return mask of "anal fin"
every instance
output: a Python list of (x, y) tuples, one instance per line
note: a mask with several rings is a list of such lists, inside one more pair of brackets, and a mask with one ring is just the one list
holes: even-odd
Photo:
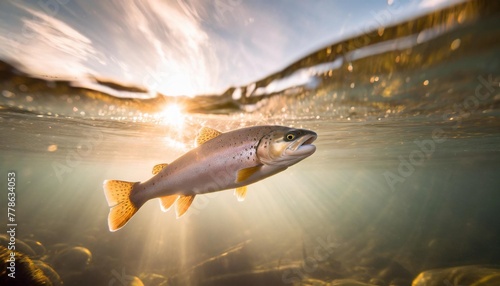
[(167, 166), (169, 165), (165, 163), (161, 164), (158, 164), (153, 167), (152, 174), (155, 175), (157, 174)]
[(181, 217), (188, 209), (192, 203), (195, 197), (195, 195), (187, 196), (180, 195), (176, 202), (176, 214), (177, 218)]
[(245, 186), (237, 188), (236, 188), (234, 193), (237, 197), (238, 201), (240, 201), (240, 202), (244, 200), (247, 192), (247, 187)]
[(179, 196), (177, 195), (170, 195), (172, 196), (168, 196), (160, 197), (160, 205), (161, 209), (163, 212), (167, 212), (172, 206), (175, 203)]

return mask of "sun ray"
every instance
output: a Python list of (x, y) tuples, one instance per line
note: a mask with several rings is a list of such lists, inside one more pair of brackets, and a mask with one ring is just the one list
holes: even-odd
[(184, 127), (185, 119), (185, 114), (181, 105), (174, 103), (170, 104), (167, 104), (161, 112), (157, 115), (158, 119), (161, 124), (176, 128), (177, 129), (181, 129)]

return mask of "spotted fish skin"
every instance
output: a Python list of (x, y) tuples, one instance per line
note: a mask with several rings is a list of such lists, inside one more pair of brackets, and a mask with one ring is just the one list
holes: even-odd
[(246, 186), (283, 171), (314, 153), (316, 149), (311, 143), (318, 137), (313, 131), (282, 126), (256, 126), (234, 130), (224, 133), (206, 127), (201, 130), (196, 140), (198, 146), (169, 164), (161, 164), (154, 167), (155, 176), (144, 182), (105, 181), (104, 186), (106, 197), (111, 208), (108, 222), (111, 232), (121, 228), (146, 201), (155, 198), (160, 198), (162, 210), (166, 211), (175, 204), (178, 218), (185, 213), (196, 195), (236, 188), (236, 195), (240, 201), (244, 199), (246, 192)]
[(254, 127), (239, 129), (211, 139), (190, 151), (170, 164), (154, 177), (138, 186), (140, 189), (137, 193), (137, 203), (140, 204), (142, 200), (175, 194), (194, 195), (238, 187), (252, 183), (256, 181), (236, 182), (236, 175), (239, 170), (262, 165), (257, 155), (257, 148), (261, 139), (273, 129), (267, 126), (258, 128)]

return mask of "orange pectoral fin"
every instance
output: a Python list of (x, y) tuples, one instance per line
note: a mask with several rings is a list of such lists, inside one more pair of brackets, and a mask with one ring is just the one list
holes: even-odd
[(244, 181), (257, 172), (261, 169), (263, 165), (258, 165), (256, 166), (239, 170), (237, 174), (237, 178), (236, 182), (239, 183)]

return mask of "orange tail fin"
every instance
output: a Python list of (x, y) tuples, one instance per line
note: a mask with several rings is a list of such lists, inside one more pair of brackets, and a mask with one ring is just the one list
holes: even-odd
[(119, 229), (124, 226), (137, 211), (138, 209), (130, 199), (130, 196), (133, 188), (136, 183), (132, 182), (128, 182), (115, 180), (106, 180), (103, 184), (105, 194), (108, 204), (110, 208), (110, 212), (108, 218), (108, 222), (109, 230), (113, 232)]

